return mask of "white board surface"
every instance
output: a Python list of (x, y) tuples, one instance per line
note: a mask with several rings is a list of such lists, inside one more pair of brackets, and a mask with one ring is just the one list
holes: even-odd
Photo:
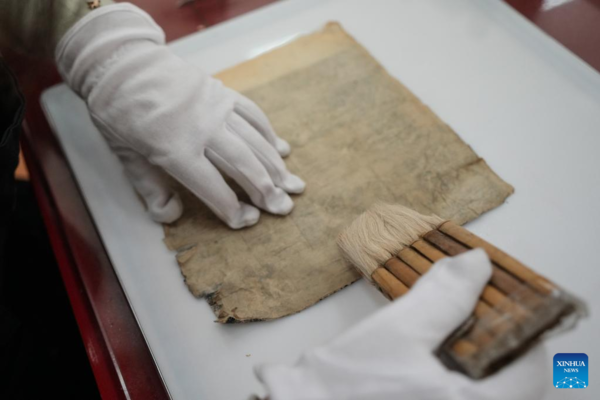
[[(600, 303), (600, 277), (597, 249), (600, 239), (600, 75), (499, 0), (397, 0), (285, 0), (172, 43), (173, 51), (212, 74), (322, 27), (328, 21), (337, 20), (394, 76), (398, 78), (447, 123), (505, 180), (517, 189), (506, 204), (470, 223), (468, 227), (586, 300), (593, 315), (574, 331), (548, 342), (548, 372), (552, 369), (551, 357), (558, 352), (584, 352), (590, 357), (590, 387), (582, 390), (553, 390), (550, 381), (547, 399), (600, 399), (600, 368), (593, 367), (600, 359), (598, 307)], [(224, 326), (213, 323), (214, 317), (207, 304), (188, 293), (173, 255), (162, 243), (163, 229), (149, 219), (117, 162), (92, 124), (83, 103), (63, 84), (47, 90), (40, 99), (71, 165), (115, 269), (169, 391), (173, 399), (245, 399), (250, 393), (265, 394), (252, 372), (253, 365), (268, 362), (293, 362), (304, 349), (323, 343), (387, 303), (376, 291), (361, 281), (297, 315), (271, 322)]]

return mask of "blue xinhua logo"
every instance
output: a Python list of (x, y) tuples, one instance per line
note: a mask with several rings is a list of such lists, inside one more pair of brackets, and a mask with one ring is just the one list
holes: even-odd
[(554, 356), (553, 363), (553, 383), (555, 388), (566, 389), (586, 388), (589, 384), (588, 377), (588, 356), (583, 353), (559, 353)]

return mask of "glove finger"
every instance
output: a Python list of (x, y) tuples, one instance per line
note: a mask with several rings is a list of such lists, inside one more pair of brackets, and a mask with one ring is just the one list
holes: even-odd
[(273, 128), (268, 118), (256, 103), (244, 96), (236, 92), (236, 98), (235, 111), (241, 116), (264, 137), (267, 142), (277, 150), (281, 157), (285, 157), (289, 155), (291, 151), (290, 145), (284, 140), (278, 137)]
[(229, 125), (235, 134), (245, 141), (248, 146), (266, 169), (275, 185), (290, 193), (302, 193), (305, 188), (305, 183), (298, 177), (292, 174), (288, 171), (284, 162), (278, 152), (267, 142), (265, 138), (258, 133), (246, 120), (234, 112), (229, 121)]
[(232, 132), (228, 124), (224, 131), (212, 138), (206, 150), (207, 158), (222, 171), (236, 181), (250, 197), (255, 205), (273, 214), (286, 215), (293, 209), (293, 201), (285, 191), (275, 185), (265, 168), (250, 149), (245, 142)]
[(411, 332), (433, 350), (455, 329), (470, 316), (485, 285), (490, 280), (492, 269), (491, 264), (485, 252), (481, 249), (476, 249), (454, 257), (445, 258), (435, 263), (428, 273), (415, 284), (408, 294), (397, 300), (399, 308), (398, 315), (404, 316), (404, 323)]
[(163, 166), (167, 172), (181, 183), (214, 212), (216, 216), (233, 229), (238, 229), (256, 224), (259, 219), (260, 213), (258, 209), (238, 200), (237, 196), (225, 181), (219, 171), (206, 157), (197, 155), (191, 155), (184, 157), (178, 157), (176, 162)]
[(451, 386), (461, 388), (459, 398), (466, 399), (499, 400), (506, 399), (525, 400), (542, 398), (551, 381), (547, 359), (547, 352), (545, 346), (538, 345), (512, 363), (493, 375), (480, 381), (474, 382), (465, 376), (456, 374), (455, 381)]
[(153, 220), (160, 223), (169, 223), (173, 222), (179, 218), (183, 211), (183, 206), (179, 196), (170, 186), (168, 178), (162, 169), (152, 164), (139, 154), (129, 149), (120, 149), (116, 152), (119, 157), (124, 167), (126, 175), (132, 184), (137, 193), (141, 196)]

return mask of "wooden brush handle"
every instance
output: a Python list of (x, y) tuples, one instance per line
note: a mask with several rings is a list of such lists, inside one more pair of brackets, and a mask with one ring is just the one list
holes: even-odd
[(393, 276), (389, 271), (384, 268), (380, 267), (374, 271), (371, 277), (381, 290), (389, 299), (393, 300), (403, 295), (409, 291), (408, 287)]
[[(413, 275), (406, 281), (402, 281), (384, 267), (377, 268), (372, 274), (371, 277), (383, 294), (388, 298), (393, 300), (407, 293), (410, 287), (420, 277), (412, 270)], [(477, 351), (477, 345), (474, 344), (465, 339), (459, 339), (453, 346), (454, 351), (462, 357), (466, 357)], [(491, 336), (485, 337), (486, 333), (478, 332), (482, 340), (492, 340)], [(409, 280), (413, 283), (406, 284)], [(409, 269), (411, 267), (405, 266)]]
[[(403, 260), (397, 258), (393, 258), (387, 261), (384, 266), (391, 274), (409, 288), (413, 286), (420, 277), (431, 267), (432, 263), (418, 258), (419, 257), (414, 257), (411, 264), (419, 266), (418, 269), (413, 267)], [(491, 311), (489, 306), (480, 301), (477, 304), (475, 311), (476, 316), (481, 317)]]
[(493, 341), (493, 337), (506, 331), (514, 324), (531, 316), (530, 312), (543, 302), (541, 296), (549, 293), (556, 288), (553, 284), (487, 242), (448, 220), (437, 229), (431, 231), (389, 260), (372, 274), (372, 279), (388, 298), (395, 299), (407, 293), (420, 277), (428, 271), (435, 262), (445, 257), (457, 255), (477, 247), (483, 248), (491, 259), (493, 266), (493, 272), (489, 284), (485, 286), (473, 312), (474, 319), (480, 321), (453, 344), (452, 349), (458, 356), (467, 357)]
[(545, 278), (539, 275), (520, 262), (479, 237), (451, 221), (447, 221), (441, 225), (438, 229), (445, 234), (451, 237), (457, 241), (471, 248), (475, 248), (480, 247), (484, 249), (492, 261), (543, 294), (549, 294), (558, 288)]
[[(538, 307), (542, 302), (542, 300), (535, 290), (528, 286), (508, 272), (500, 267), (494, 262), (492, 276), (490, 280), (492, 287), (496, 288), (511, 298), (518, 298), (519, 302), (527, 309), (532, 310)], [(419, 240), (422, 244), (413, 243), (413, 247), (420, 248), (420, 252), (433, 261), (438, 261), (440, 254), (452, 256), (460, 254), (471, 249), (465, 246), (454, 239), (437, 230), (432, 230), (423, 236), (423, 239)], [(487, 293), (488, 296), (497, 296), (497, 293)], [(518, 309), (517, 316), (522, 314)], [(431, 252), (430, 248), (436, 251), (436, 252)], [(508, 302), (506, 306), (512, 306)], [(441, 251), (437, 251), (438, 247)]]
[[(410, 249), (406, 249), (401, 253), (404, 259), (392, 258), (385, 263), (384, 268), (388, 271), (407, 288), (411, 288), (421, 276), (431, 268), (432, 262)], [(482, 345), (492, 340), (492, 335), (478, 327), (472, 332), (472, 336), (477, 338), (477, 343), (465, 340), (461, 340), (456, 343), (454, 350), (462, 356), (466, 356), (477, 350), (477, 344)], [(474, 311), (475, 318), (493, 321), (504, 321), (492, 307), (480, 300), (476, 304)], [(499, 328), (506, 329), (506, 326), (502, 327), (498, 324), (493, 328)]]
[[(418, 273), (406, 263), (397, 258), (392, 258), (385, 263), (384, 267), (406, 287), (411, 288), (422, 275)], [(478, 300), (473, 313), (478, 319), (487, 318), (501, 320), (499, 314), (487, 304)], [(473, 336), (477, 338), (477, 343), (482, 343), (484, 344), (492, 340), (492, 336), (479, 327), (475, 327), (475, 332), (473, 332)], [(478, 347), (472, 343), (468, 345), (461, 343), (458, 345), (462, 355), (468, 348), (469, 351), (474, 350)]]
[[(513, 302), (503, 293), (494, 287), (488, 284), (483, 290), (480, 301), (487, 303), (492, 309), (497, 310), (505, 308), (511, 312), (515, 316), (522, 317), (526, 316), (527, 311), (521, 308)], [(434, 263), (430, 260), (411, 248), (405, 248), (396, 256), (422, 275), (428, 271)]]
[[(446, 235), (437, 230), (432, 230), (422, 237), (428, 242), (421, 240), (417, 241), (413, 246), (428, 258), (435, 262), (441, 257), (458, 255), (467, 251), (470, 249)], [(505, 293), (515, 292), (521, 288), (522, 284), (516, 279), (503, 270), (494, 265), (491, 281), (493, 284)], [(434, 247), (430, 244), (436, 245), (437, 248)], [(438, 250), (439, 247), (444, 253)]]
[[(408, 288), (412, 287), (425, 271), (420, 273), (417, 272), (403, 261), (397, 258), (392, 258), (385, 263), (384, 268), (390, 273), (406, 287)], [(496, 313), (489, 305), (479, 300), (474, 311), (474, 315), (480, 318), (487, 316), (491, 313)]]

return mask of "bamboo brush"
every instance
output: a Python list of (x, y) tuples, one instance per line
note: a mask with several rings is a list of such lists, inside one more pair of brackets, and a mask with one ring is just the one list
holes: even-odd
[(453, 256), (477, 247), (484, 248), (493, 264), (493, 275), (483, 291), (471, 317), (460, 326), (440, 347), (437, 354), (446, 365), (477, 379), (489, 375), (523, 353), (545, 333), (571, 316), (571, 327), (575, 321), (586, 314), (585, 305), (556, 285), (489, 243), (451, 221), (445, 221), (435, 216), (425, 216), (403, 206), (378, 204), (358, 217), (338, 238), (338, 244), (346, 258), (387, 297), (393, 300), (407, 293), (419, 278), (429, 270), (433, 263), (446, 256)]

